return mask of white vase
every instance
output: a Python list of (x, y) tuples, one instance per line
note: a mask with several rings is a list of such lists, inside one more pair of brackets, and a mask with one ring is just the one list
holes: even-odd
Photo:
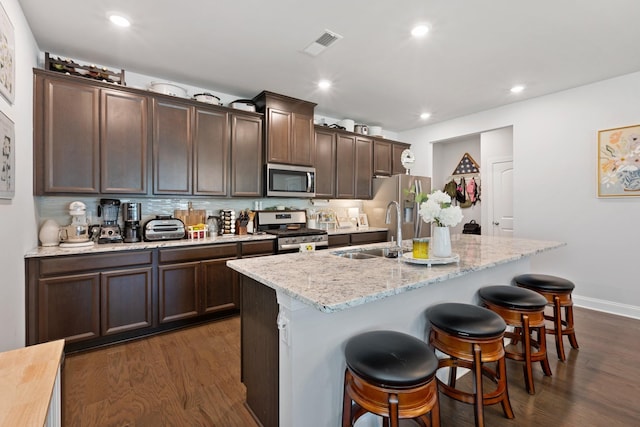
[(430, 241), (431, 256), (436, 257), (450, 257), (452, 253), (451, 246), (450, 231), (449, 227), (444, 227), (434, 226), (432, 235)]
[(57, 222), (52, 219), (47, 219), (43, 224), (39, 232), (39, 238), (41, 245), (46, 247), (51, 246), (57, 246), (59, 243), (59, 226)]

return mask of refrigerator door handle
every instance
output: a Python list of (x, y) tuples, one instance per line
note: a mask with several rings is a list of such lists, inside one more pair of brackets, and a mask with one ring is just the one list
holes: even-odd
[[(413, 211), (414, 211), (413, 217), (414, 227), (414, 238), (417, 238), (421, 236), (422, 225), (422, 221), (420, 217), (419, 212), (420, 207), (418, 202), (414, 202), (414, 207)], [(415, 182), (416, 196), (422, 193), (422, 182), (418, 179), (416, 179)]]

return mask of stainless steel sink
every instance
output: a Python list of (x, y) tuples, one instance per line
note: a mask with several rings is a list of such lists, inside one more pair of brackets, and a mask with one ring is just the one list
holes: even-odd
[(353, 259), (370, 259), (378, 257), (393, 258), (399, 257), (397, 251), (389, 248), (372, 248), (370, 249), (362, 249), (342, 250), (331, 252), (334, 255), (346, 258)]

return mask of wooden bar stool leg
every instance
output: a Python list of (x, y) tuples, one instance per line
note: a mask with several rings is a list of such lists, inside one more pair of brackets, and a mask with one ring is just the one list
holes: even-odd
[(565, 306), (565, 311), (567, 322), (567, 327), (570, 332), (568, 335), (570, 343), (573, 348), (577, 349), (579, 348), (575, 334), (574, 325), (573, 306)]
[(505, 383), (505, 388), (501, 403), (502, 408), (505, 415), (508, 419), (512, 419), (515, 417), (511, 406), (509, 397), (508, 392), (508, 388), (506, 385), (506, 360), (503, 358), (498, 361), (497, 372), (498, 370), (498, 378), (504, 379)]
[(538, 329), (537, 339), (539, 346), (539, 351), (544, 353), (545, 357), (540, 361), (543, 371), (546, 376), (552, 376), (552, 372), (549, 364), (547, 351), (546, 346), (546, 329), (544, 325)]
[(398, 427), (399, 420), (398, 415), (398, 394), (389, 394), (389, 415), (390, 423), (391, 427)]
[(522, 332), (525, 362), (523, 367), (527, 392), (530, 394), (535, 394), (535, 389), (533, 381), (533, 377), (531, 355), (531, 333), (528, 315), (522, 314), (522, 321), (523, 325)]
[(554, 303), (553, 309), (554, 311), (554, 326), (555, 330), (554, 332), (556, 341), (556, 345), (557, 353), (559, 359), (564, 362), (566, 359), (564, 351), (563, 341), (562, 326), (562, 312), (559, 298), (557, 295), (553, 297)]
[(351, 412), (352, 406), (352, 402), (347, 390), (348, 385), (347, 382), (347, 377), (349, 374), (347, 369), (345, 372), (345, 378), (343, 392), (343, 410), (342, 423), (342, 427), (350, 427), (351, 425), (352, 414)]
[(455, 358), (453, 361), (454, 364), (450, 367), (449, 368), (449, 379), (448, 383), (450, 387), (455, 387), (457, 376), (457, 367), (455, 364)]
[(483, 387), (481, 347), (477, 344), (473, 344), (474, 356), (474, 376), (475, 398), (475, 421), (476, 427), (484, 427), (484, 416)]

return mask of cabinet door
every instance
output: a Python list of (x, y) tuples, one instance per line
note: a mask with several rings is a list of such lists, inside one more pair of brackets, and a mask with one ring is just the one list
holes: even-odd
[(355, 198), (355, 156), (356, 152), (355, 147), (355, 136), (337, 134), (336, 145), (336, 198)]
[(101, 140), (100, 152), (101, 156), (101, 193), (136, 194), (145, 194), (147, 190), (148, 127), (148, 97), (114, 90), (101, 90), (101, 103), (102, 107), (100, 128)]
[(290, 154), (292, 135), (291, 136), (292, 124), (292, 113), (270, 107), (267, 111), (268, 116), (267, 157), (267, 162), (284, 163), (290, 163)]
[(231, 145), (231, 188), (230, 195), (242, 197), (261, 197), (263, 193), (262, 182), (263, 171), (262, 144), (262, 119), (258, 116), (245, 116), (237, 114), (232, 114)]
[(360, 199), (370, 199), (372, 194), (372, 167), (373, 163), (372, 152), (372, 141), (370, 138), (356, 137), (355, 172), (355, 198)]
[(392, 175), (399, 174), (406, 174), (406, 169), (402, 165), (401, 158), (402, 152), (406, 149), (410, 148), (409, 145), (393, 143), (392, 152)]
[(153, 159), (154, 163), (153, 180), (153, 194), (191, 194), (192, 147), (191, 142), (191, 108), (185, 105), (155, 99), (153, 103)]
[[(36, 194), (41, 190), (45, 193), (99, 193), (99, 89), (79, 83), (54, 79), (44, 78), (36, 85), (36, 91), (42, 90), (42, 94), (36, 92), (36, 99), (42, 99), (43, 106), (36, 105), (37, 112), (36, 117), (36, 126), (40, 128), (36, 133), (36, 149), (41, 151), (36, 158), (36, 174), (43, 174), (36, 187)], [(43, 165), (37, 164), (41, 155)]]
[(203, 280), (203, 313), (209, 313), (230, 310), (238, 310), (240, 307), (238, 281), (238, 276), (235, 271), (226, 266), (226, 261), (233, 258), (219, 259), (202, 262)]
[(158, 267), (159, 321), (163, 323), (195, 317), (199, 314), (199, 296), (200, 262), (190, 262), (188, 263), (172, 264)]
[(195, 109), (193, 138), (194, 146), (194, 162), (193, 193), (197, 195), (226, 196), (228, 192), (227, 180), (230, 136), (228, 123), (229, 113), (200, 109)]
[(291, 155), (290, 162), (297, 165), (302, 165), (313, 166), (315, 158), (315, 145), (313, 117), (294, 113), (292, 115), (292, 137), (293, 135), (290, 153)]
[(145, 268), (127, 269), (101, 273), (101, 335), (109, 335), (152, 326), (152, 270), (150, 266)]
[(70, 275), (38, 280), (38, 342), (44, 342), (59, 339), (64, 339), (69, 343), (86, 340), (98, 337), (100, 333), (99, 320), (99, 273), (89, 273), (91, 274)]
[(373, 145), (373, 175), (383, 175), (387, 176), (392, 174), (392, 143), (386, 141), (374, 140)]
[(315, 166), (316, 170), (316, 197), (321, 198), (334, 198), (336, 190), (336, 133), (332, 131), (318, 129), (315, 131), (316, 147)]

